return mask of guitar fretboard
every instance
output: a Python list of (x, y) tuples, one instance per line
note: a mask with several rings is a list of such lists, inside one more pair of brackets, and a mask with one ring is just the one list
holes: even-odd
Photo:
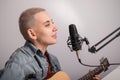
[(100, 73), (104, 70), (103, 66), (102, 65), (98, 67), (88, 73), (81, 78), (77, 80), (92, 80), (93, 76), (94, 76)]

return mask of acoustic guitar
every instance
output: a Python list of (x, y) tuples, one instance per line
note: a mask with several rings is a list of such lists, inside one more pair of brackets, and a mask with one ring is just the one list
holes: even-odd
[[(107, 58), (105, 58), (101, 61), (100, 66), (96, 67), (96, 68), (85, 75), (79, 79), (77, 80), (94, 80), (92, 78), (96, 75), (101, 73), (102, 71), (106, 71), (107, 70), (109, 66), (109, 62), (108, 62)], [(69, 76), (68, 76), (66, 72), (62, 71), (60, 71), (56, 73), (51, 77), (46, 80), (71, 80)]]

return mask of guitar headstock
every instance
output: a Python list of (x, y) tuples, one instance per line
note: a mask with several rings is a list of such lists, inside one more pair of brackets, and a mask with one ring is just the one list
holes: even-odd
[(108, 68), (110, 65), (108, 61), (108, 59), (103, 57), (100, 61), (101, 66), (103, 67), (104, 71), (108, 70)]

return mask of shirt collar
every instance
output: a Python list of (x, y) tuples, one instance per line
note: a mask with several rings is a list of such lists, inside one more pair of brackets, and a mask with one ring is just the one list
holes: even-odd
[[(29, 48), (29, 50), (31, 50), (33, 54), (34, 55), (38, 55), (44, 57), (44, 55), (43, 55), (41, 50), (35, 47), (35, 46), (32, 42), (28, 41), (27, 40), (24, 46)], [(46, 50), (45, 54), (48, 54)]]

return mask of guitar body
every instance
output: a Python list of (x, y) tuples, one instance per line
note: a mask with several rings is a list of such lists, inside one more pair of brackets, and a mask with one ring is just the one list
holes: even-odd
[(60, 71), (56, 73), (52, 75), (53, 76), (47, 79), (48, 80), (71, 80), (69, 76), (68, 76), (66, 72), (62, 71)]

